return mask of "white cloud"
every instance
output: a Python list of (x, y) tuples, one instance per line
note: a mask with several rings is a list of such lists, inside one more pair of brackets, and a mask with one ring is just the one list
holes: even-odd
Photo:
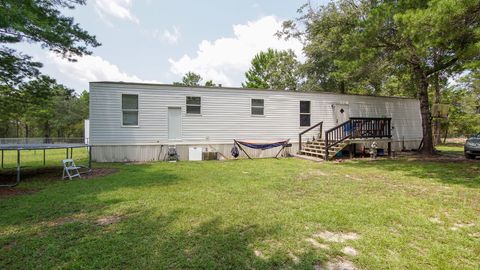
[(269, 48), (280, 49), (278, 50), (292, 49), (302, 60), (302, 44), (297, 40), (292, 39), (287, 41), (278, 38), (274, 35), (281, 27), (282, 21), (273, 16), (267, 16), (255, 21), (233, 26), (233, 37), (228, 37), (220, 38), (214, 41), (202, 40), (194, 57), (186, 54), (177, 60), (169, 59), (171, 72), (177, 75), (182, 75), (189, 71), (195, 72), (199, 74), (205, 79), (211, 79), (218, 83), (221, 83), (227, 86), (238, 86), (241, 80), (244, 80), (244, 74), (250, 66), (250, 62), (254, 55)]
[(71, 79), (84, 83), (87, 83), (93, 81), (115, 81), (134, 82), (155, 83), (159, 83), (161, 82), (150, 80), (143, 80), (135, 75), (131, 75), (121, 71), (117, 66), (105, 60), (99, 56), (84, 56), (79, 58), (77, 62), (71, 62), (53, 53), (49, 52), (47, 56), (48, 61), (54, 64), (59, 71)]
[(178, 28), (174, 26), (173, 29), (173, 31), (171, 32), (167, 29), (164, 30), (162, 38), (166, 41), (171, 44), (175, 44), (179, 42), (178, 41), (181, 35), (179, 30)]
[[(181, 34), (179, 28), (175, 26), (174, 25), (171, 32), (169, 29), (164, 29), (163, 32), (159, 31), (160, 30), (151, 31), (150, 33), (152, 37), (161, 41), (164, 41), (170, 44), (177, 44), (181, 36)], [(150, 32), (148, 31), (142, 30), (143, 32), (148, 33)]]
[(106, 15), (112, 16), (120, 19), (127, 20), (131, 21), (138, 24), (139, 22), (138, 18), (133, 15), (130, 10), (132, 0), (95, 0), (95, 8), (102, 18), (106, 18)]

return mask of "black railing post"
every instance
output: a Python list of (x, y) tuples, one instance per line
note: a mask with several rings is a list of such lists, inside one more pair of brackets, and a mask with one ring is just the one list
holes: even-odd
[(321, 121), (319, 134), (320, 138), (318, 139), (322, 139), (323, 124), (323, 121), (322, 123)]
[(299, 153), (302, 149), (302, 134), (299, 134)]

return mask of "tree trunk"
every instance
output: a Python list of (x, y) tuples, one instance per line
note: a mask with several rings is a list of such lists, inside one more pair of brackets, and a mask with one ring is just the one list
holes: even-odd
[(16, 138), (19, 138), (20, 134), (19, 132), (20, 128), (20, 126), (19, 121), (16, 121)]
[(421, 116), (422, 120), (423, 142), (423, 147), (420, 153), (430, 155), (434, 153), (432, 130), (431, 115), (429, 106), (428, 87), (429, 85), (427, 77), (421, 67), (418, 65), (414, 67), (414, 73), (419, 95)]
[[(434, 78), (433, 84), (434, 88), (434, 103), (436, 104), (440, 104), (441, 102), (441, 93), (440, 84), (439, 80), (440, 72), (436, 72), (438, 73), (433, 74)], [(437, 118), (436, 118), (434, 122), (433, 131), (434, 137), (434, 145), (437, 145), (441, 143), (441, 119)]]
[(342, 80), (340, 83), (340, 93), (345, 94), (346, 92), (346, 88), (345, 81)]
[(45, 143), (50, 143), (50, 126), (48, 121), (47, 120), (44, 124), (44, 133)]

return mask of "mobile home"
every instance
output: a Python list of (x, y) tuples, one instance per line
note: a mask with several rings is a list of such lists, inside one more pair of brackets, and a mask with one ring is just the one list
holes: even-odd
[[(168, 148), (174, 146), (181, 160), (188, 160), (192, 155), (192, 148), (203, 151), (218, 152), (220, 157), (229, 158), (234, 139), (250, 141), (274, 141), (290, 139), (289, 152), (298, 153), (301, 147), (305, 154), (316, 154), (308, 149), (314, 141), (323, 142), (322, 148), (327, 144), (337, 148), (342, 148), (349, 143), (359, 146), (355, 151), (359, 151), (373, 140), (378, 141), (378, 147), (386, 150), (389, 145), (393, 151), (418, 148), (422, 138), (422, 130), (419, 101), (415, 99), (342, 94), (319, 92), (302, 92), (219, 87), (189, 87), (155, 84), (112, 82), (91, 82), (90, 87), (90, 117), (89, 142), (92, 147), (92, 159), (100, 162), (151, 161), (164, 159)], [(257, 157), (268, 157), (276, 154), (275, 150), (252, 151), (251, 155)], [(317, 151), (324, 156), (325, 149)], [(302, 144), (298, 145), (302, 134)], [(338, 149), (329, 151), (335, 153)]]

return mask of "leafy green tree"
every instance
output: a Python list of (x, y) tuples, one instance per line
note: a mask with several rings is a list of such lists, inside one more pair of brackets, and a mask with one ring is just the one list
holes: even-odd
[[(312, 71), (308, 75), (322, 81), (332, 80), (336, 82), (346, 83), (348, 79), (356, 80), (354, 75), (359, 70), (376, 70), (382, 80), (387, 76), (396, 75), (400, 78), (405, 77), (401, 74), (408, 74), (414, 87), (414, 94), (420, 101), (424, 144), (423, 152), (429, 154), (434, 152), (429, 96), (429, 85), (433, 76), (440, 72), (457, 73), (477, 65), (480, 57), (479, 36), (478, 32), (480, 20), (480, 0), (456, 0), (400, 1), (340, 0), (316, 11), (312, 11), (304, 17), (306, 31), (302, 33), (289, 29), (298, 29), (293, 21), (286, 23), (284, 33), (305, 36), (307, 44), (306, 49), (308, 58), (327, 58), (324, 65), (317, 65), (319, 77)], [(376, 66), (386, 64), (383, 74)], [(332, 36), (324, 34), (331, 25)], [(331, 38), (326, 43), (321, 40), (326, 36)], [(334, 40), (335, 33), (338, 40)], [(343, 23), (337, 23), (339, 19)]]
[[(69, 114), (69, 110), (63, 110), (59, 105), (59, 100), (70, 100), (74, 95), (74, 91), (59, 84), (52, 78), (45, 76), (41, 76), (39, 79), (30, 81), (21, 86), (21, 92), (25, 102), (25, 110), (23, 113), (25, 119), (30, 119), (34, 121), (39, 129), (42, 130), (42, 136), (47, 138), (51, 136), (55, 121), (62, 121), (57, 118)], [(57, 114), (55, 111), (60, 109), (63, 113)]]
[[(25, 127), (27, 136), (29, 135), (33, 117), (27, 117), (27, 111), (31, 113), (36, 117), (45, 118), (51, 114), (47, 113), (49, 104), (43, 102), (45, 98), (44, 94), (51, 95), (49, 87), (54, 83), (49, 78), (40, 76), (39, 68), (43, 67), (41, 63), (32, 60), (31, 56), (25, 55), (12, 47), (20, 42), (37, 43), (42, 47), (60, 55), (71, 61), (75, 61), (75, 57), (91, 54), (88, 47), (96, 47), (100, 45), (96, 38), (81, 28), (73, 19), (62, 14), (65, 9), (74, 9), (77, 5), (85, 5), (85, 0), (2, 0), (0, 4), (0, 125), (0, 136), (6, 136), (10, 134), (12, 125), (16, 125), (17, 132), (13, 135), (19, 136), (20, 121)], [(34, 107), (37, 111), (33, 114)]]
[(443, 92), (443, 100), (451, 104), (450, 113), (447, 127), (445, 127), (452, 136), (469, 136), (480, 132), (480, 70), (475, 70), (466, 75), (459, 80), (459, 84), (446, 88)]
[(299, 80), (298, 75), (298, 69), (299, 63), (296, 58), (296, 56), (292, 50), (282, 51), (275, 50), (270, 48), (265, 52), (261, 52), (254, 56), (252, 60), (250, 69), (245, 74), (247, 80), (241, 85), (246, 88), (272, 89), (287, 90), (297, 90), (297, 85)]
[[(188, 72), (182, 77), (182, 81), (180, 82), (173, 82), (173, 85), (182, 86), (201, 86), (201, 82), (203, 79), (200, 75), (193, 72)], [(205, 82), (205, 86), (208, 87), (214, 87), (217, 85), (211, 80), (209, 80)]]
[(184, 86), (200, 86), (200, 82), (202, 79), (203, 78), (199, 75), (193, 72), (188, 72), (182, 77), (182, 81), (180, 82), (174, 82), (173, 85)]
[(214, 87), (217, 85), (212, 81), (214, 80), (209, 80), (205, 82), (205, 86), (208, 87)]
[(92, 53), (88, 49), (89, 46), (95, 47), (100, 45), (94, 36), (90, 35), (77, 24), (75, 23), (73, 18), (62, 15), (60, 9), (74, 9), (76, 5), (84, 5), (86, 0), (57, 0), (53, 1), (47, 0), (5, 0), (0, 2), (0, 45), (0, 68), (0, 72), (1, 80), (6, 84), (11, 86), (20, 82), (25, 78), (34, 77), (39, 74), (38, 69), (41, 65), (40, 63), (31, 61), (31, 57), (22, 54), (11, 48), (6, 47), (5, 44), (13, 44), (22, 42), (39, 43), (42, 47), (54, 52), (61, 54), (68, 59), (74, 61), (74, 57)]

